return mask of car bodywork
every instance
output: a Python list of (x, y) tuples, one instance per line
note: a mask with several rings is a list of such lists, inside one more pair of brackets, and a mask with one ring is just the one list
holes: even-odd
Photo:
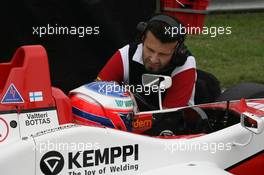
[[(120, 174), (124, 175), (131, 174), (149, 175), (168, 174), (217, 174), (221, 175), (228, 174), (236, 174), (240, 175), (249, 174), (253, 175), (261, 173), (264, 162), (264, 135), (262, 131), (264, 111), (264, 99), (229, 101), (179, 108), (135, 113), (135, 121), (141, 121), (144, 129), (144, 117), (167, 114), (180, 115), (184, 122), (184, 127), (176, 129), (176, 135), (170, 136), (152, 136), (118, 130), (91, 124), (77, 124), (71, 114), (71, 108), (69, 100), (60, 90), (51, 87), (46, 50), (40, 46), (25, 46), (18, 50), (10, 63), (4, 63), (0, 65), (1, 76), (0, 135), (0, 173), (7, 175), (19, 174), (23, 175), (54, 174), (84, 175), (93, 174)], [(256, 133), (252, 132), (255, 127)]]

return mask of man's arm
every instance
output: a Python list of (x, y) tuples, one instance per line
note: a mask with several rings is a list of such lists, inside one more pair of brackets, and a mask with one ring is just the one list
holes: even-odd
[(196, 73), (196, 69), (194, 68), (192, 68), (181, 72), (173, 77), (172, 78), (172, 87), (168, 89), (165, 97), (163, 102), (163, 106), (166, 108), (173, 108), (178, 107), (187, 106), (193, 94), (193, 90), (195, 87)]
[(123, 80), (123, 65), (121, 56), (120, 51), (117, 51), (110, 59), (103, 68), (100, 72), (97, 77), (97, 80), (108, 81), (115, 81), (121, 84)]

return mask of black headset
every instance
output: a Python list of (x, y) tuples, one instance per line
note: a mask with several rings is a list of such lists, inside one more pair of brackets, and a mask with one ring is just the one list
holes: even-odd
[[(172, 57), (172, 66), (180, 66), (184, 64), (187, 58), (187, 55), (189, 55), (189, 52), (184, 44), (185, 37), (186, 37), (185, 33), (180, 32), (180, 30), (183, 26), (184, 27), (178, 20), (170, 16), (163, 14), (155, 14), (150, 20), (146, 22), (139, 22), (137, 25), (137, 29), (140, 33), (140, 36), (138, 37), (142, 38), (145, 34), (148, 28), (148, 25), (153, 21), (158, 21), (162, 22), (166, 24), (170, 27), (178, 28), (178, 32), (176, 36), (177, 41), (178, 39), (178, 44), (176, 48)], [(165, 29), (164, 30), (165, 32)]]

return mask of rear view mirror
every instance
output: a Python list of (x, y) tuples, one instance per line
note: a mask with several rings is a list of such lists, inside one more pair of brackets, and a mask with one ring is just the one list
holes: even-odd
[(151, 88), (155, 86), (158, 87), (159, 97), (159, 107), (161, 111), (163, 109), (162, 104), (161, 93), (161, 89), (164, 90), (169, 88), (170, 86), (171, 88), (172, 82), (171, 77), (167, 76), (160, 75), (148, 74), (143, 74), (142, 77), (142, 82), (143, 86), (146, 86)]
[(253, 114), (251, 113), (245, 112), (241, 114), (241, 123), (242, 127), (243, 127), (252, 132), (256, 134), (259, 134), (263, 132), (264, 128), (264, 120), (260, 117)]
[(167, 88), (171, 87), (172, 83), (171, 77), (167, 76), (160, 75), (148, 74), (143, 74), (142, 77), (142, 83), (144, 86), (148, 86), (150, 87), (154, 85), (159, 87), (161, 89), (169, 89)]

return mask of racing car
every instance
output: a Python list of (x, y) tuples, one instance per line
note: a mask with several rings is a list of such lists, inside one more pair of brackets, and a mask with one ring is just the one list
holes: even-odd
[[(57, 88), (51, 86), (47, 54), (43, 46), (36, 46), (24, 46), (18, 49), (10, 62), (0, 64), (0, 101), (0, 173), (7, 175), (36, 175), (40, 174), (53, 175), (59, 174), (78, 175), (120, 174), (125, 175), (153, 175), (166, 174), (170, 175), (183, 174), (189, 175), (194, 174), (215, 174), (219, 175), (230, 174), (244, 175), (248, 174), (255, 175), (261, 174), (264, 163), (264, 119), (264, 99), (254, 99), (226, 100), (219, 102), (167, 109), (163, 109), (161, 104), (157, 110), (143, 111), (137, 111), (134, 96), (112, 82), (95, 82), (84, 85), (71, 91), (68, 96)], [(150, 87), (157, 85), (159, 92), (163, 89), (169, 88), (171, 81), (170, 77), (158, 75), (143, 75), (142, 80), (142, 85)]]

